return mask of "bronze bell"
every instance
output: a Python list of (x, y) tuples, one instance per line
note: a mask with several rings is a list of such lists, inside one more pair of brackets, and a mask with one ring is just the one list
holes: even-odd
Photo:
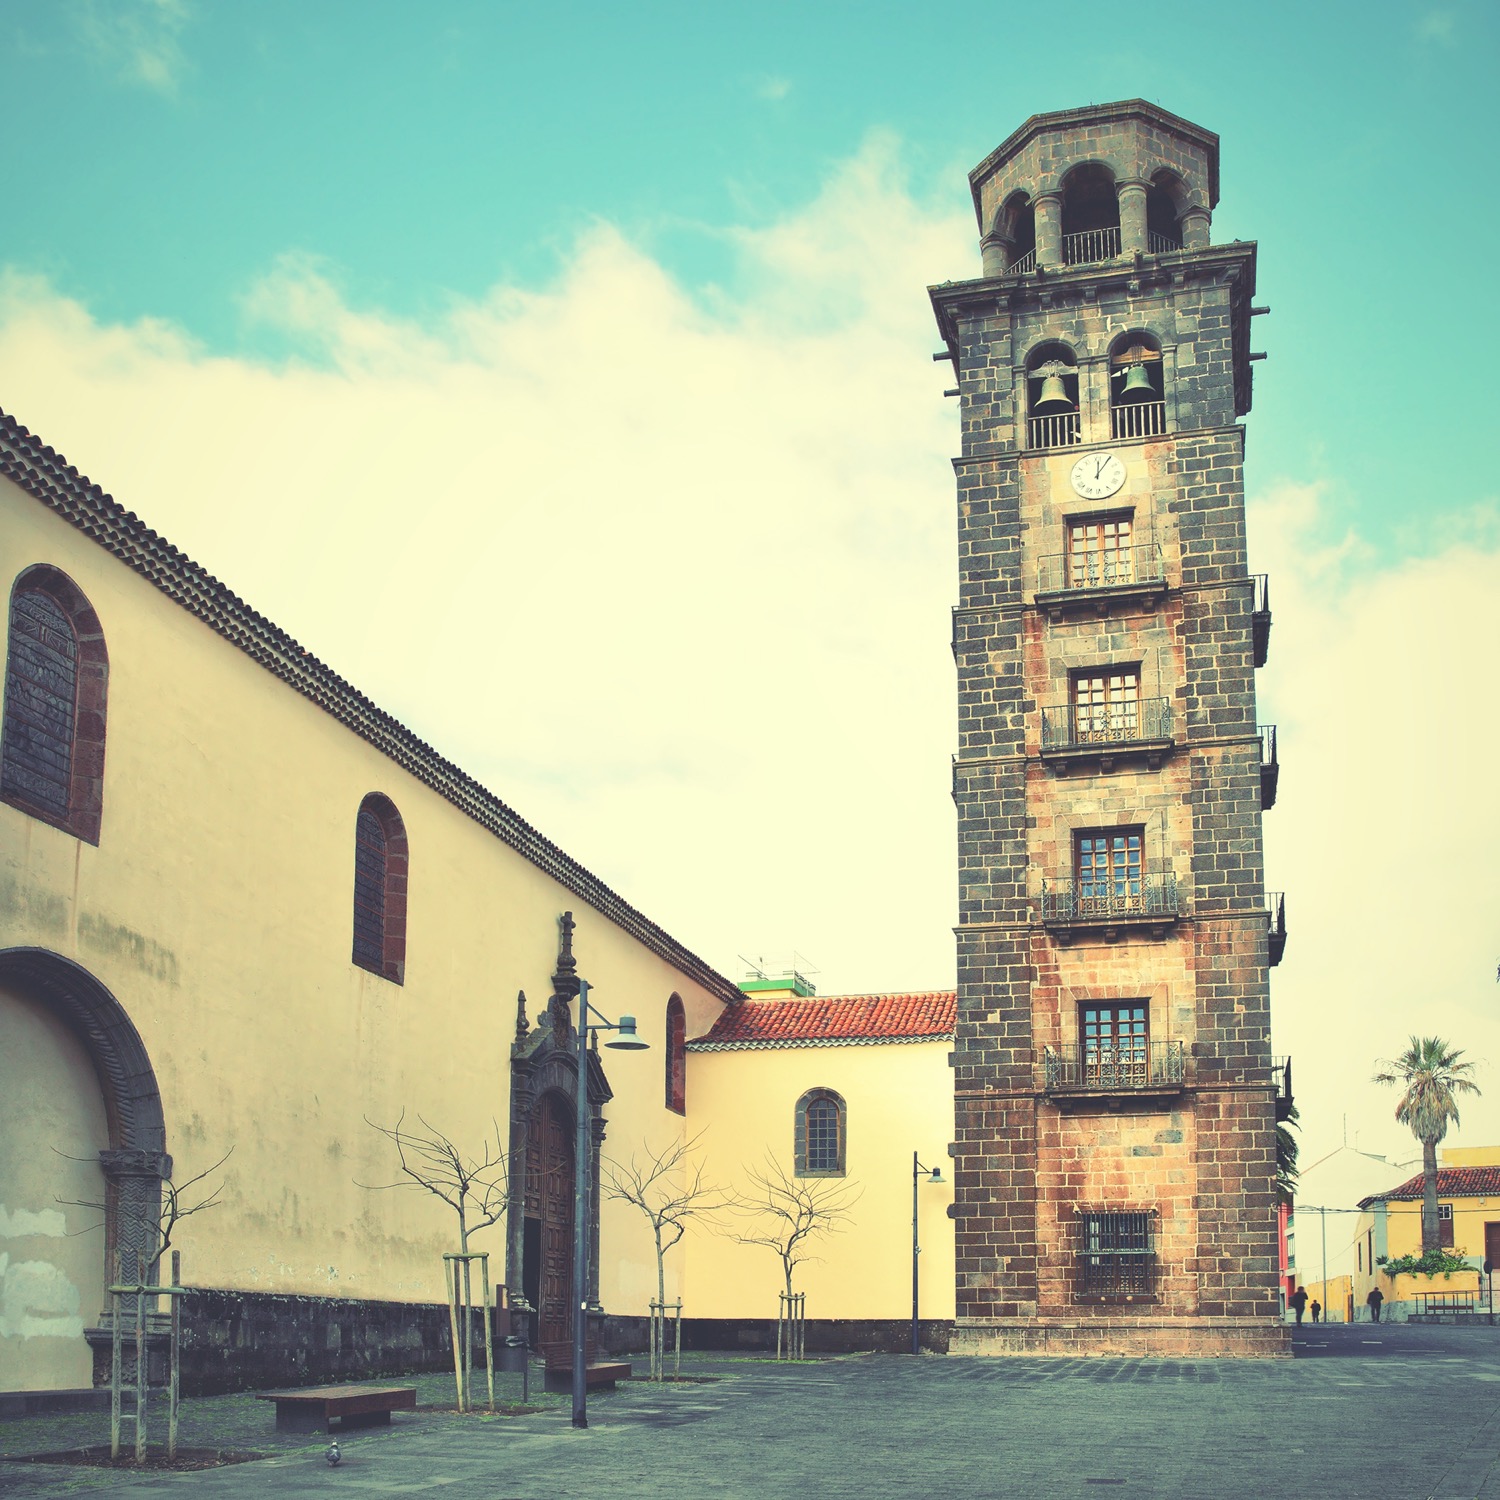
[(1147, 369), (1144, 363), (1133, 363), (1124, 370), (1125, 382), (1121, 393), (1123, 397), (1141, 396), (1147, 399), (1155, 399), (1156, 392)]
[(1042, 377), (1041, 390), (1031, 409), (1036, 415), (1054, 411), (1074, 409), (1075, 403), (1068, 397), (1064, 379), (1060, 374), (1048, 374)]

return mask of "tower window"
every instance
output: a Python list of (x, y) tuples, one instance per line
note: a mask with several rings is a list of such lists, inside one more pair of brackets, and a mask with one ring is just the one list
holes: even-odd
[(1136, 740), (1140, 735), (1140, 679), (1138, 667), (1133, 665), (1103, 671), (1095, 670), (1074, 673), (1071, 680), (1072, 737), (1073, 743), (1083, 743)]
[(1143, 1087), (1149, 1080), (1149, 1020), (1147, 1007), (1143, 1001), (1123, 1004), (1087, 1005), (1080, 1008), (1080, 1028), (1083, 1074), (1086, 1085), (1094, 1088)]
[(1077, 884), (1077, 909), (1082, 915), (1129, 911), (1141, 905), (1143, 894), (1143, 874), (1142, 861), (1143, 829), (1138, 826), (1077, 833), (1075, 840), (1075, 877)]
[(399, 813), (389, 799), (372, 793), (361, 803), (356, 826), (352, 962), (398, 985), (404, 981), (408, 855), (406, 834)]
[(847, 1109), (843, 1099), (830, 1089), (810, 1090), (797, 1101), (795, 1121), (794, 1156), (797, 1176), (841, 1176), (845, 1174)]
[(1148, 242), (1148, 251), (1153, 254), (1168, 253), (1182, 249), (1183, 241), (1180, 215), (1187, 202), (1187, 194), (1181, 179), (1172, 173), (1163, 171), (1156, 174), (1147, 192), (1146, 203)]
[(1027, 360), (1027, 445), (1031, 448), (1051, 448), (1074, 445), (1082, 441), (1077, 363), (1072, 351), (1059, 343), (1042, 344)]
[(685, 1012), (682, 1000), (675, 993), (668, 1001), (666, 1015), (665, 1108), (685, 1116), (686, 1064)]
[(1132, 540), (1133, 516), (1127, 511), (1072, 520), (1068, 526), (1067, 571), (1067, 587), (1076, 589), (1118, 586), (1132, 583), (1136, 580), (1135, 556)]
[(1163, 365), (1159, 344), (1147, 334), (1134, 334), (1116, 342), (1110, 358), (1111, 435), (1115, 440), (1155, 436), (1166, 432)]
[(80, 590), (58, 569), (39, 565), (19, 575), (11, 595), (3, 720), (0, 726), (0, 799), (87, 842), (97, 844), (100, 836), (108, 663), (99, 619)]
[(1155, 1286), (1155, 1212), (1150, 1210), (1106, 1211), (1080, 1211), (1077, 1290), (1080, 1299), (1126, 1301), (1153, 1296)]

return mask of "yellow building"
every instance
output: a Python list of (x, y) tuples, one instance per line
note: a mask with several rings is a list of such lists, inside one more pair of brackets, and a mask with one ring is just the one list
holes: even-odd
[[(176, 1224), (187, 1286), (185, 1385), (201, 1391), (439, 1367), (448, 1359), (442, 1254), (457, 1248), (455, 1217), (428, 1192), (371, 1191), (399, 1177), (395, 1148), (373, 1125), (429, 1123), (470, 1153), (503, 1156), (510, 1166), (498, 1221), (473, 1235), (536, 1340), (557, 1346), (569, 1333), (577, 1096), (574, 1044), (580, 979), (606, 1019), (632, 1014), (653, 1053), (594, 1052), (586, 1101), (593, 1155), (589, 1296), (605, 1348), (640, 1348), (657, 1266), (649, 1223), (599, 1190), (599, 1162), (697, 1141), (726, 1186), (774, 1159), (796, 1180), (842, 1173), (854, 1204), (840, 1231), (817, 1242), (796, 1283), (809, 1294), (810, 1342), (891, 1344), (906, 1337), (911, 1313), (911, 1159), (945, 1167), (952, 1126), (953, 995), (817, 1000), (805, 986), (752, 999), (100, 490), (26, 429), (0, 413), (0, 573), (9, 594), (0, 761), (0, 1393), (88, 1387), (107, 1358), (106, 1274), (155, 1253), (172, 1187), (208, 1172), (184, 1203), (218, 1189), (218, 1204)], [(696, 1232), (668, 1257), (668, 1298), (683, 1297), (692, 1336), (710, 1343), (762, 1340), (777, 1311), (780, 1265), (764, 1248)], [(948, 1190), (924, 1184), (918, 1199), (922, 1305), (928, 1340), (942, 1345), (954, 1304)], [(835, 1130), (838, 1162), (808, 1167), (806, 1125), (812, 1103), (814, 1157)]]
[(1353, 1296), (1358, 1315), (1366, 1318), (1370, 1290), (1378, 1285), (1389, 1314), (1398, 1317), (1428, 1313), (1450, 1313), (1489, 1309), (1490, 1283), (1482, 1270), (1487, 1260), (1500, 1265), (1500, 1147), (1449, 1148), (1442, 1153), (1437, 1183), (1440, 1244), (1468, 1262), (1469, 1269), (1431, 1276), (1413, 1274), (1389, 1275), (1384, 1268), (1386, 1263), (1422, 1254), (1421, 1220), (1424, 1180), (1420, 1172), (1391, 1190), (1360, 1199), (1356, 1234), (1356, 1265)]

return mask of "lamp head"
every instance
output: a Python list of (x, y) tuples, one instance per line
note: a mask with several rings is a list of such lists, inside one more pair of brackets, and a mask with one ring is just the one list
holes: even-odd
[(618, 1050), (648, 1050), (650, 1044), (639, 1037), (636, 1030), (636, 1017), (628, 1015), (621, 1015), (615, 1028), (616, 1037), (605, 1043), (606, 1047)]
[(935, 1167), (931, 1171), (928, 1181), (930, 1185), (945, 1185), (945, 1180), (943, 1176), (941, 1167)]

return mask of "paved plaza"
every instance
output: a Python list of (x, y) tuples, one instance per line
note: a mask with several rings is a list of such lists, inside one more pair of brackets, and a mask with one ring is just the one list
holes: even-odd
[[(326, 1438), (275, 1433), (270, 1407), (243, 1395), (185, 1403), (183, 1443), (265, 1453), (259, 1461), (190, 1473), (146, 1475), (24, 1462), (23, 1456), (107, 1441), (107, 1412), (0, 1420), (0, 1495), (6, 1499), (169, 1492), (185, 1500), (264, 1497), (426, 1495), (504, 1500), (564, 1500), (568, 1497), (986, 1497), (1094, 1497), (1333, 1500), (1337, 1497), (1428, 1500), (1500, 1495), (1500, 1329), (1363, 1325), (1297, 1329), (1294, 1359), (1278, 1361), (991, 1359), (857, 1355), (793, 1366), (728, 1356), (694, 1355), (683, 1366), (696, 1382), (664, 1387), (639, 1381), (591, 1398), (589, 1430), (573, 1430), (566, 1396), (529, 1415), (464, 1417), (430, 1408), (396, 1415), (391, 1427), (360, 1430), (343, 1437), (344, 1462), (335, 1470), (325, 1464)], [(422, 1403), (452, 1402), (440, 1376), (416, 1379)], [(519, 1376), (506, 1376), (503, 1396), (519, 1396)]]

